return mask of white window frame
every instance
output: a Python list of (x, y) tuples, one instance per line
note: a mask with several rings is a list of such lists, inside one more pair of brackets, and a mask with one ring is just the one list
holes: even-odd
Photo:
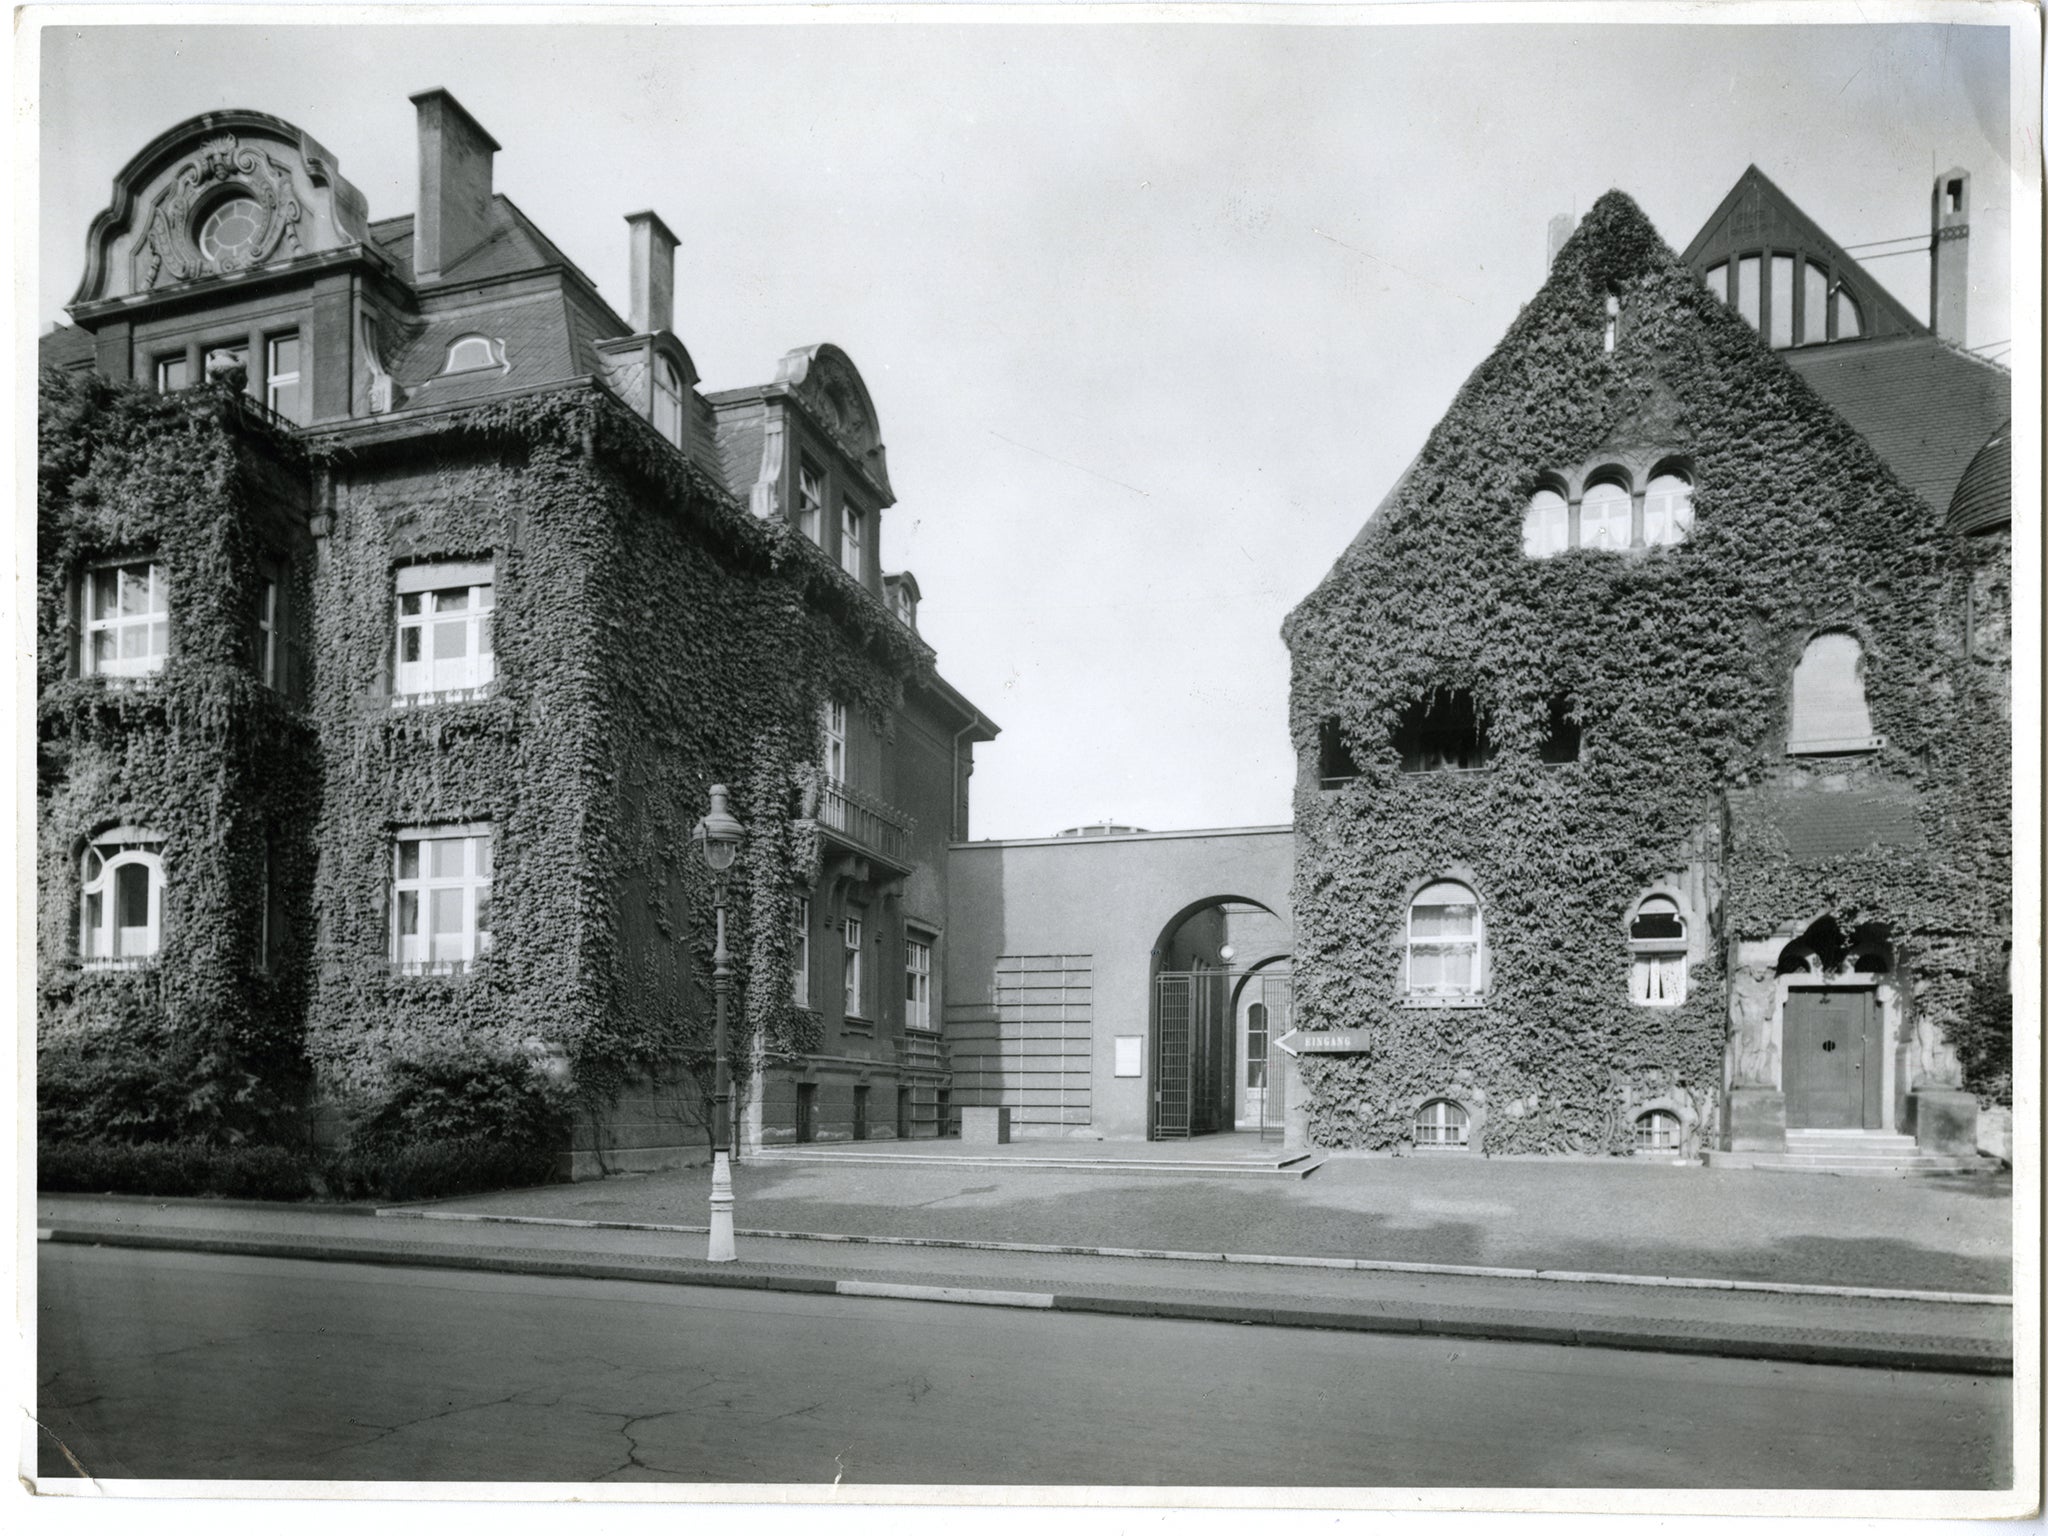
[(844, 919), (842, 951), (843, 956), (844, 1012), (847, 1018), (863, 1019), (867, 1017), (863, 1007), (863, 980), (862, 949), (864, 941), (864, 918), (849, 913)]
[[(1603, 480), (1587, 487), (1580, 500), (1579, 547), (1611, 552), (1629, 549), (1632, 541), (1633, 506), (1631, 493), (1626, 486), (1612, 480)], [(1618, 505), (1618, 513), (1600, 516), (1601, 526), (1619, 526), (1619, 541), (1596, 542), (1593, 533), (1595, 515), (1593, 509), (1597, 504)]]
[(825, 497), (825, 481), (822, 473), (805, 460), (800, 459), (798, 466), (797, 499), (797, 524), (799, 531), (813, 542), (822, 546)]
[[(1404, 990), (1407, 996), (1418, 998), (1461, 998), (1482, 996), (1484, 989), (1484, 914), (1476, 893), (1461, 881), (1444, 879), (1431, 881), (1410, 899), (1407, 909), (1404, 955)], [(1439, 985), (1419, 988), (1415, 980), (1415, 961), (1419, 950), (1450, 951), (1470, 951), (1470, 984), (1466, 986)], [(1445, 909), (1469, 905), (1472, 911), (1470, 935), (1416, 935), (1415, 913), (1424, 906)], [(1436, 901), (1425, 903), (1422, 898), (1442, 891), (1448, 886), (1464, 892), (1468, 900), (1460, 902)]]
[(509, 366), (504, 356), (502, 343), (476, 332), (455, 338), (449, 345), (442, 370), (444, 376), (496, 369), (508, 372)]
[(1634, 1150), (1640, 1153), (1677, 1153), (1684, 1149), (1684, 1128), (1682, 1118), (1669, 1108), (1657, 1107), (1643, 1112), (1634, 1118), (1632, 1139)]
[(1569, 505), (1566, 499), (1553, 488), (1544, 485), (1532, 494), (1525, 508), (1523, 522), (1523, 555), (1531, 559), (1547, 559), (1566, 552), (1571, 546)]
[[(301, 385), (304, 374), (305, 349), (301, 333), (295, 329), (266, 337), (265, 342), (265, 405), (274, 413), (295, 424), (303, 425), (309, 413), (304, 410), (307, 401)], [(298, 348), (298, 365), (289, 370), (279, 371), (277, 360), (280, 345), (287, 342)], [(298, 408), (289, 412), (278, 404), (281, 386), (288, 386), (295, 392)]]
[[(449, 702), (486, 696), (495, 681), (494, 621), (495, 601), (494, 569), (490, 562), (401, 566), (394, 577), (394, 629), (393, 706), (401, 707), (422, 702)], [(436, 659), (431, 653), (440, 630), (462, 624), (465, 650), (460, 657)], [(418, 658), (407, 660), (408, 635), (417, 636)], [(452, 601), (459, 592), (463, 607), (453, 608)]]
[(1689, 541), (1693, 525), (1693, 486), (1689, 477), (1674, 471), (1665, 471), (1650, 479), (1644, 498), (1644, 542), (1647, 547), (1672, 547)]
[(791, 992), (793, 1005), (807, 1009), (811, 1007), (811, 900), (807, 897), (800, 897), (795, 900), (792, 916)]
[[(1653, 892), (1641, 898), (1630, 915), (1630, 1000), (1633, 1005), (1651, 1007), (1677, 1007), (1687, 999), (1689, 929), (1683, 905), (1672, 894)], [(1635, 924), (1648, 911), (1668, 915), (1677, 922), (1679, 935), (1639, 938), (1634, 935)]]
[(665, 357), (656, 357), (654, 367), (653, 394), (653, 423), (664, 438), (679, 448), (683, 446), (684, 417), (682, 376), (675, 364)]
[(822, 755), (821, 766), (828, 781), (842, 784), (847, 780), (848, 737), (847, 725), (848, 711), (843, 701), (829, 699), (824, 701), (821, 710)]
[(257, 668), (259, 677), (268, 686), (274, 689), (280, 686), (278, 663), (279, 656), (278, 609), (280, 582), (274, 576), (265, 576), (260, 579), (257, 619)]
[[(122, 825), (93, 836), (80, 856), (79, 959), (85, 970), (133, 968), (154, 959), (161, 949), (165, 879), (160, 849), (164, 840), (158, 833)], [(116, 926), (116, 900), (119, 870), (130, 867), (142, 867), (146, 878), (145, 921), (142, 925)]]
[[(161, 672), (167, 658), (169, 628), (168, 575), (160, 561), (109, 562), (86, 569), (81, 597), (82, 635), (79, 666), (83, 675), (113, 678), (139, 678)], [(100, 616), (96, 609), (102, 577), (113, 576), (115, 585), (114, 612), (109, 616)], [(121, 610), (121, 597), (140, 576), (143, 610), (124, 614)], [(139, 634), (145, 651), (137, 655), (120, 654), (130, 633)], [(103, 659), (96, 655), (98, 637), (108, 635), (113, 654)]]
[[(467, 971), (491, 946), (489, 901), (494, 877), (493, 832), (489, 823), (404, 828), (393, 835), (391, 854), (390, 961), (402, 975), (455, 974)], [(445, 907), (436, 897), (453, 894), (461, 921), (449, 953), (433, 955), (431, 919), (436, 909)], [(458, 869), (435, 869), (427, 844), (458, 843)], [(417, 848), (408, 874), (406, 851), (408, 844)]]
[(905, 935), (905, 1027), (929, 1032), (936, 1027), (932, 1019), (932, 943), (929, 938)]
[[(155, 388), (160, 393), (174, 393), (190, 387), (191, 381), (190, 359), (186, 353), (180, 353), (161, 356), (155, 359)], [(183, 376), (179, 381), (173, 382), (172, 376), (175, 371)]]
[(865, 514), (862, 508), (850, 499), (841, 497), (840, 540), (839, 562), (843, 570), (857, 581), (864, 580), (864, 554)]
[(1448, 1097), (1438, 1097), (1423, 1104), (1417, 1109), (1413, 1126), (1414, 1144), (1418, 1150), (1461, 1150), (1469, 1147), (1470, 1113), (1463, 1105)]

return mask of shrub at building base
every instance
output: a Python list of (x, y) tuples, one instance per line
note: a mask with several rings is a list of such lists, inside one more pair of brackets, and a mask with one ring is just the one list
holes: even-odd
[(167, 1196), (214, 1196), (245, 1199), (290, 1200), (309, 1198), (316, 1190), (314, 1161), (305, 1151), (275, 1146), (211, 1146), (190, 1142), (127, 1143), (98, 1141), (43, 1142), (38, 1151), (38, 1188), (45, 1192), (107, 1193)]
[(570, 1093), (523, 1057), (448, 1053), (391, 1063), (381, 1096), (358, 1107), (347, 1153), (328, 1170), (338, 1192), (415, 1200), (551, 1181), (570, 1142)]

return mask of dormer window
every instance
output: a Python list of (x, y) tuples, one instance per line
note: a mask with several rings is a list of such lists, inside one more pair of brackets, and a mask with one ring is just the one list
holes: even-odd
[(506, 367), (500, 347), (490, 339), (481, 335), (468, 335), (456, 339), (449, 347), (443, 373), (454, 374)]
[(670, 442), (680, 448), (683, 444), (683, 387), (680, 373), (673, 363), (664, 358), (657, 358), (654, 370), (653, 425)]

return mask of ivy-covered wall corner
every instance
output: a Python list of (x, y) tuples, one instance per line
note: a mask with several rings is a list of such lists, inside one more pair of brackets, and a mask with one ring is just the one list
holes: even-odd
[[(1799, 929), (1821, 915), (1888, 924), (1914, 1009), (1966, 1057), (1973, 1086), (1994, 1093), (2005, 1066), (1994, 994), (2009, 864), (2009, 767), (1990, 690), (1967, 674), (1960, 631), (1967, 574), (1960, 543), (1834, 411), (1672, 253), (1626, 196), (1597, 202), (1498, 347), (1471, 375), (1401, 481), (1282, 632), (1292, 654), (1291, 731), (1298, 755), (1295, 885), (1297, 1024), (1362, 1033), (1362, 1053), (1303, 1058), (1310, 1137), (1333, 1147), (1400, 1148), (1414, 1136), (1413, 1106), (1435, 1096), (1485, 1103), (1473, 1140), (1485, 1154), (1626, 1152), (1646, 1108), (1669, 1108), (1696, 1142), (1712, 1144), (1727, 1067), (1729, 943)], [(1524, 555), (1523, 511), (1549, 481), (1611, 464), (1680, 466), (1693, 487), (1690, 536), (1676, 546)], [(1831, 629), (1856, 637), (1877, 747), (1831, 758), (1787, 757), (1792, 672), (1809, 640)], [(1409, 902), (1430, 881), (1465, 882), (1479, 903), (1485, 984), (1460, 1007), (1420, 1006), (1405, 993)], [(1722, 837), (1732, 795), (1879, 797), (1904, 806), (1896, 836), (1818, 854), (1764, 834)], [(1689, 948), (1683, 999), (1631, 999), (1630, 919), (1646, 893), (1679, 889)], [(1483, 755), (1442, 771), (1405, 771), (1401, 733), (1450, 699), (1476, 719)], [(1562, 715), (1576, 744), (1558, 751)]]

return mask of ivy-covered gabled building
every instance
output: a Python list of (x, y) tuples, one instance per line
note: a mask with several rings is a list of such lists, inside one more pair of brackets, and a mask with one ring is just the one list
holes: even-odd
[(748, 831), (731, 890), (740, 1125), (751, 1142), (938, 1133), (948, 1079), (939, 1036), (947, 842), (966, 835), (971, 753), (996, 727), (942, 678), (918, 629), (916, 579), (881, 570), (880, 520), (893, 500), (875, 406), (852, 360), (830, 344), (792, 350), (767, 385), (707, 394), (673, 323), (674, 237), (655, 213), (627, 218), (632, 294), (623, 316), (492, 181), (497, 143), (444, 91), (417, 96), (420, 192), (414, 215), (373, 220), (332, 153), (291, 124), (259, 112), (213, 112), (173, 127), (134, 156), (90, 232), (73, 321), (43, 339), (38, 613), (39, 1107), (45, 1136), (144, 1139), (337, 1136), (409, 1065), (529, 1059), (576, 1090), (575, 1171), (673, 1162), (706, 1139), (712, 887), (689, 836), (719, 781)]
[(1702, 1151), (1714, 1161), (1940, 1167), (1973, 1155), (1977, 1102), (2009, 1093), (2010, 787), (2007, 670), (2009, 377), (1959, 347), (1967, 176), (1950, 171), (1936, 185), (1934, 325), (1920, 324), (1754, 169), (1680, 258), (1625, 195), (1608, 193), (1555, 253), (1548, 277), (1327, 577), (1286, 621), (1297, 754), (1294, 976), (1298, 1025), (1342, 1032), (1341, 1049), (1302, 1055), (1308, 1136), (1323, 1146), (1527, 1153)]

